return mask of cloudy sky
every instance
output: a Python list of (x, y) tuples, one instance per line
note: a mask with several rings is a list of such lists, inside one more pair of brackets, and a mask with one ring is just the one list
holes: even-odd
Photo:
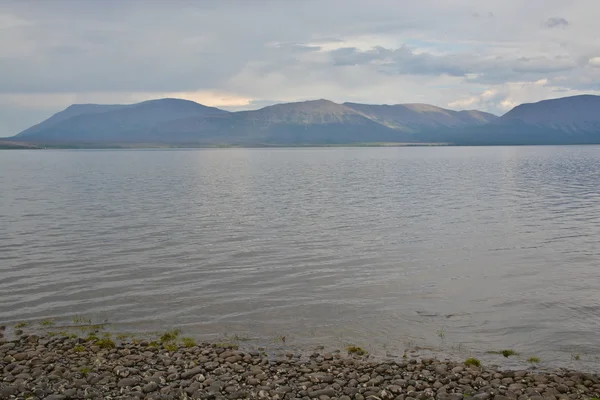
[(526, 0), (214, 0), (0, 0), (0, 136), (10, 136), (73, 103), (129, 103), (160, 97), (180, 97), (231, 110), (252, 109), (277, 102), (324, 98), (339, 102), (393, 103), (422, 102), (454, 109), (478, 109), (502, 114), (518, 103), (585, 93), (600, 94), (600, 0)]

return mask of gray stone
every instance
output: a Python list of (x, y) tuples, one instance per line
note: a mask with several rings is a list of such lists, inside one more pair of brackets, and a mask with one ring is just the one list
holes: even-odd
[(142, 391), (145, 393), (150, 393), (155, 391), (158, 390), (159, 387), (157, 383), (155, 382), (150, 382), (148, 383), (142, 387)]
[(19, 389), (17, 387), (13, 386), (7, 386), (7, 387), (0, 389), (0, 398), (4, 399), (5, 398), (9, 398), (10, 396), (14, 396), (18, 394), (19, 393)]
[(128, 387), (136, 386), (137, 382), (134, 378), (122, 378), (117, 384), (117, 385), (119, 388)]
[(73, 388), (65, 390), (62, 394), (68, 399), (73, 399), (77, 398), (77, 389)]
[(11, 342), (8, 343), (4, 344), (0, 346), (0, 352), (7, 352), (15, 348), (17, 343)]
[(326, 388), (328, 389), (324, 389), (315, 391), (309, 391), (308, 393), (311, 398), (323, 396), (323, 395), (328, 396), (330, 397), (335, 396), (335, 391), (331, 388)]

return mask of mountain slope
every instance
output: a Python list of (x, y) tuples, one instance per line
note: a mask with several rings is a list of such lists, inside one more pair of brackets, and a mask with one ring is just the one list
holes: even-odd
[(128, 107), (124, 105), (110, 105), (88, 104), (73, 104), (62, 111), (55, 114), (46, 120), (27, 129), (18, 134), (17, 136), (24, 136), (22, 137), (30, 136), (48, 129), (61, 122), (73, 117), (85, 114), (97, 114), (118, 109)]
[(426, 104), (373, 105), (350, 103), (344, 103), (345, 106), (354, 110), (388, 127), (406, 132), (415, 133), (426, 129), (475, 125), (485, 124), (498, 118), (495, 115), (474, 110), (464, 111), (457, 111), (449, 110)]
[(202, 145), (227, 144), (253, 145), (260, 144), (339, 144), (389, 142), (441, 142), (467, 145), (502, 144), (561, 144), (600, 143), (600, 96), (587, 95), (563, 98), (518, 106), (501, 117), (478, 111), (454, 111), (424, 104), (374, 105), (351, 103), (338, 104), (327, 100), (318, 100), (274, 105), (251, 111), (229, 112), (184, 100), (172, 99), (155, 100), (129, 105), (74, 105), (43, 122), (20, 133), (10, 140), (44, 145), (85, 144), (145, 144)]
[(454, 129), (438, 130), (427, 137), (430, 141), (443, 136), (445, 140), (461, 145), (554, 145), (577, 144), (600, 144), (600, 96), (584, 95), (561, 98), (519, 105), (499, 118), (486, 125), (465, 127), (460, 129)]
[(292, 144), (322, 144), (410, 140), (414, 140), (401, 132), (388, 128), (345, 106), (326, 100), (311, 101), (273, 105), (258, 110), (237, 112), (226, 115), (214, 115), (184, 119), (158, 126), (152, 133), (153, 137), (165, 137), (165, 132), (171, 132), (170, 139), (180, 142), (217, 143), (230, 143), (247, 144), (251, 143)]
[(520, 124), (531, 125), (539, 127), (544, 127), (561, 131), (575, 133), (579, 131), (589, 132), (600, 131), (600, 96), (588, 95), (581, 95), (537, 102), (519, 105), (498, 119), (495, 123), (502, 124)]
[(146, 132), (151, 129), (157, 124), (189, 117), (223, 113), (228, 114), (226, 111), (211, 107), (204, 106), (191, 101), (178, 99), (161, 99), (123, 106), (89, 106), (79, 107), (74, 110), (70, 107), (33, 128), (27, 129), (14, 137), (20, 140), (71, 142), (75, 141), (84, 142), (104, 142), (108, 141), (125, 142), (145, 141)]

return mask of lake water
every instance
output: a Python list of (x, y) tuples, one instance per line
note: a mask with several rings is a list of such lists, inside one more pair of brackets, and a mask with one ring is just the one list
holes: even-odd
[(548, 366), (571, 365), (596, 368), (600, 350), (600, 146), (546, 147), (327, 148), (82, 151), (0, 151), (0, 323), (51, 318), (68, 322), (75, 313), (110, 321), (115, 330), (158, 330), (178, 325), (186, 334), (212, 338), (237, 335), (263, 341), (286, 335), (288, 346), (342, 348), (348, 343), (358, 344), (377, 354), (398, 354), (419, 346), (459, 356), (471, 355), (502, 362), (485, 351), (512, 348), (522, 353), (516, 364), (535, 354)]

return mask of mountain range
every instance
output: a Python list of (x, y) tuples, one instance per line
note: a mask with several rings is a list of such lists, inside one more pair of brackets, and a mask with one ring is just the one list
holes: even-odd
[(600, 96), (582, 95), (519, 105), (501, 117), (475, 110), (455, 111), (425, 104), (378, 105), (351, 103), (338, 104), (325, 99), (272, 105), (258, 110), (231, 112), (181, 99), (159, 99), (128, 105), (75, 104), (9, 139), (12, 143), (58, 146), (107, 146), (163, 145), (184, 146), (238, 145), (304, 145), (386, 143), (439, 143), (463, 145), (508, 144), (547, 144), (600, 143)]

